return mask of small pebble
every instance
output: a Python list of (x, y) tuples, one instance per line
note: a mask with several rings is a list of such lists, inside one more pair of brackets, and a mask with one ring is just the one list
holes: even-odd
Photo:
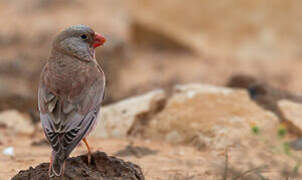
[(14, 156), (14, 148), (12, 147), (7, 147), (9, 148), (5, 148), (3, 151), (3, 154), (9, 156)]

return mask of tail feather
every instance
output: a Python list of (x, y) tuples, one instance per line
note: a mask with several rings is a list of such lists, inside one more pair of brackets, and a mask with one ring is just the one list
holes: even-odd
[(66, 158), (63, 158), (58, 155), (59, 154), (53, 153), (54, 154), (50, 171), (50, 175), (49, 175), (50, 177), (57, 176), (61, 176), (63, 173), (64, 167), (64, 163)]

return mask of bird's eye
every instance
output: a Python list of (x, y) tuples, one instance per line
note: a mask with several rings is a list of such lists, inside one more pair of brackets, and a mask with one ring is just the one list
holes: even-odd
[(83, 34), (85, 35), (81, 35), (82, 40), (83, 39), (87, 39), (87, 35)]

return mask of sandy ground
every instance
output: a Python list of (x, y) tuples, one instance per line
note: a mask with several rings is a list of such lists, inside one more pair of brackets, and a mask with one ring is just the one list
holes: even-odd
[[(139, 157), (129, 156), (118, 157), (125, 161), (129, 161), (140, 166), (146, 179), (147, 180), (202, 180), (200, 179), (213, 180), (222, 179), (224, 175), (227, 155), (228, 155), (228, 177), (242, 176), (239, 179), (252, 180), (259, 179), (260, 176), (271, 179), (278, 180), (284, 179), (283, 173), (291, 172), (295, 164), (295, 160), (289, 157), (280, 151), (281, 146), (276, 146), (277, 141), (273, 143), (266, 140), (255, 136), (251, 136), (243, 142), (228, 148), (227, 154), (225, 149), (215, 150), (212, 149), (200, 151), (190, 146), (174, 145), (157, 141), (144, 140), (135, 138), (119, 139), (106, 139), (91, 137), (87, 137), (93, 151), (101, 151), (105, 152), (109, 155), (113, 155), (117, 152), (123, 149), (132, 142), (134, 146), (144, 147), (156, 151), (158, 153)], [(25, 170), (32, 166), (34, 167), (43, 162), (48, 162), (51, 148), (46, 145), (33, 146), (32, 143), (44, 140), (43, 134), (39, 132), (34, 138), (27, 135), (14, 135), (6, 130), (4, 130), (4, 136), (2, 136), (2, 143), (0, 146), (0, 180), (6, 180), (11, 178), (21, 170)], [(71, 154), (72, 157), (84, 154), (88, 151), (82, 142)], [(3, 150), (8, 147), (13, 147), (15, 152), (13, 158), (3, 154)], [(246, 172), (252, 176), (243, 176), (243, 175)], [(302, 157), (300, 153), (295, 157)]]
[[(149, 155), (139, 158), (133, 156), (121, 157), (124, 161), (130, 161), (139, 165), (142, 169), (146, 179), (175, 179), (179, 178), (182, 179), (186, 177), (193, 177), (197, 179), (209, 171), (204, 173), (203, 168), (200, 168), (204, 162), (203, 158), (204, 154), (195, 150), (194, 148), (182, 146), (174, 146), (158, 142), (153, 142), (134, 139), (131, 140), (127, 139), (109, 139), (93, 138), (91, 137), (87, 139), (93, 148), (93, 151), (99, 150), (105, 152), (109, 155), (111, 155), (127, 146), (132, 141), (135, 146), (143, 146), (159, 152), (155, 155)], [(6, 137), (5, 136), (7, 143), (0, 145), (0, 151), (2, 152), (4, 148), (11, 146), (15, 149), (15, 156), (13, 157), (6, 156), (1, 153), (0, 158), (0, 180), (6, 180), (12, 177), (21, 170), (28, 169), (30, 166), (35, 167), (40, 163), (49, 161), (50, 149), (47, 145), (36, 146), (32, 146), (31, 142), (38, 141), (44, 138), (42, 134), (37, 137), (31, 138), (25, 135), (11, 136)], [(86, 153), (86, 147), (81, 143), (70, 156), (74, 156), (80, 155)]]

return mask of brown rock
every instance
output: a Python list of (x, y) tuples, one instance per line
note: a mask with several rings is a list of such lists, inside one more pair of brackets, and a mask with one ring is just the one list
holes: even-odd
[(168, 101), (166, 107), (159, 113), (153, 117), (148, 126), (144, 129), (143, 133), (145, 137), (161, 140), (166, 140), (173, 143), (183, 143), (192, 145), (199, 149), (210, 148), (219, 149), (239, 144), (251, 133), (252, 126), (256, 126), (260, 129), (260, 133), (267, 134), (274, 134), (278, 124), (278, 118), (273, 114), (264, 110), (251, 101), (246, 91), (200, 84), (189, 84), (175, 87), (175, 92)]
[(270, 85), (251, 76), (245, 75), (239, 74), (241, 75), (236, 75), (230, 78), (229, 82), (227, 84), (228, 87), (237, 88), (243, 88), (247, 90), (251, 99), (253, 100), (259, 105), (265, 109), (273, 112), (279, 117), (281, 121), (287, 118), (283, 116), (283, 115), (278, 106), (278, 102), (281, 100), (286, 99), (291, 101), (294, 102), (302, 103), (302, 96), (283, 90), (278, 89), (273, 87)]
[(288, 127), (290, 131), (296, 133), (300, 135), (302, 135), (302, 104), (293, 102), (288, 100), (281, 100), (279, 101), (278, 102), (278, 106), (286, 123), (289, 125)]
[(126, 137), (136, 121), (137, 118), (141, 118), (143, 114), (144, 115), (148, 114), (153, 113), (154, 109), (156, 110), (162, 103), (166, 99), (165, 94), (163, 90), (155, 90), (150, 92), (143, 95), (130, 98), (124, 100), (107, 106), (101, 108), (101, 112), (99, 117), (100, 119), (98, 124), (95, 129), (91, 134), (92, 136), (99, 137)]
[(31, 135), (34, 131), (34, 127), (30, 120), (30, 117), (19, 112), (15, 110), (5, 110), (7, 111), (2, 111), (0, 114), (0, 124), (4, 124), (7, 128), (9, 128), (16, 133), (27, 134)]
[(49, 163), (43, 163), (34, 168), (30, 167), (28, 170), (24, 170), (20, 171), (17, 175), (12, 178), (12, 180), (29, 180), (27, 179), (36, 180), (46, 180), (50, 179), (55, 180), (78, 180), (82, 179), (89, 180), (106, 180), (110, 179), (115, 180), (144, 180), (144, 176), (139, 166), (134, 164), (130, 162), (125, 162), (122, 160), (114, 157), (108, 156), (104, 153), (99, 151), (92, 154), (91, 165), (87, 165), (87, 156), (85, 155), (67, 159), (65, 172), (64, 177), (48, 178), (48, 171)]
[(32, 97), (28, 97), (17, 95), (5, 95), (5, 94), (0, 96), (0, 111), (8, 110), (11, 109), (15, 109), (22, 113), (26, 113), (26, 114), (30, 115), (31, 119), (33, 123), (36, 123), (40, 121), (39, 114), (37, 108), (37, 100), (31, 96)]

